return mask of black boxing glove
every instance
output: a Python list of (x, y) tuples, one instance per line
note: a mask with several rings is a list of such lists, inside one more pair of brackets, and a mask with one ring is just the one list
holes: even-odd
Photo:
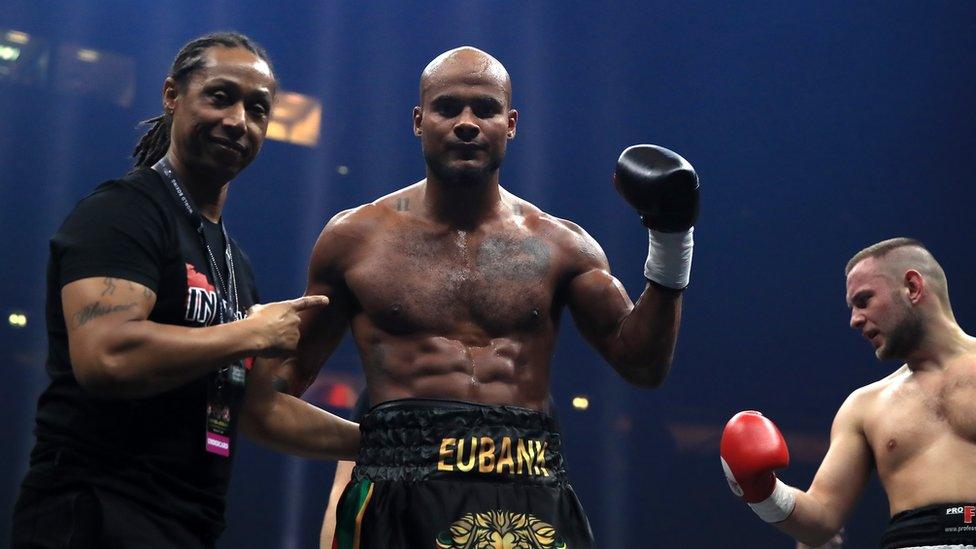
[(694, 169), (683, 157), (668, 149), (654, 145), (643, 144), (627, 147), (619, 157), (613, 179), (614, 186), (627, 202), (639, 212), (643, 223), (649, 230), (649, 252), (645, 267), (645, 278), (666, 287), (680, 290), (688, 286), (693, 246), (693, 225), (697, 219), (699, 208), (699, 181)]
[(669, 233), (685, 232), (695, 224), (699, 210), (699, 182), (696, 172), (689, 162), (671, 150), (655, 145), (642, 144), (628, 147), (619, 157), (614, 175), (614, 185), (627, 202), (639, 212), (645, 226), (652, 230)]

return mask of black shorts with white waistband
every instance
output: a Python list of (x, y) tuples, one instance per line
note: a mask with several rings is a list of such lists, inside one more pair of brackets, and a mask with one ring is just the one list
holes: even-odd
[(976, 547), (976, 504), (970, 503), (937, 504), (899, 512), (892, 517), (886, 530), (882, 537), (880, 545), (882, 549), (899, 549), (921, 547)]

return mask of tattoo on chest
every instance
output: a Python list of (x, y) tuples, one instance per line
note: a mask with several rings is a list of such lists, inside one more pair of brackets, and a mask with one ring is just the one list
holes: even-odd
[[(400, 333), (422, 328), (432, 329), (469, 321), (499, 331), (510, 330), (514, 326), (535, 326), (540, 324), (551, 301), (553, 289), (548, 285), (554, 252), (545, 238), (520, 234), (492, 234), (478, 242), (459, 232), (446, 233), (405, 232), (396, 235), (382, 251), (373, 256), (368, 266), (351, 283), (351, 289), (359, 296), (364, 307), (385, 330)], [(371, 348), (368, 361), (382, 364), (386, 358), (381, 349)]]
[(521, 281), (536, 279), (545, 275), (549, 267), (550, 261), (550, 250), (548, 246), (541, 238), (535, 237), (520, 239), (501, 237), (489, 237), (483, 242), (478, 251), (476, 261), (477, 270), (488, 280), (495, 280), (500, 278)]

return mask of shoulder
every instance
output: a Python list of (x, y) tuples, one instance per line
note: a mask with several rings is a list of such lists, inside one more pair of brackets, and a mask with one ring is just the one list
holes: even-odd
[(582, 270), (587, 270), (595, 268), (604, 269), (608, 268), (608, 262), (605, 254), (598, 242), (584, 229), (579, 225), (569, 220), (552, 215), (525, 201), (520, 201), (519, 206), (525, 224), (532, 232), (546, 240), (550, 245), (570, 260), (573, 265)]
[(147, 169), (142, 169), (117, 179), (105, 181), (79, 200), (65, 218), (57, 233), (81, 233), (88, 234), (100, 230), (120, 231), (125, 234), (148, 231), (158, 231), (170, 224), (167, 220), (171, 217), (171, 209), (167, 205), (167, 196), (162, 191), (161, 181), (155, 174)]
[(146, 167), (133, 171), (120, 178), (109, 180), (100, 184), (77, 203), (74, 210), (75, 213), (106, 213), (114, 210), (120, 213), (138, 213), (143, 215), (147, 212), (165, 212), (165, 196), (159, 177), (151, 170)]
[(325, 237), (347, 239), (352, 238), (360, 241), (386, 225), (396, 222), (398, 217), (404, 212), (416, 207), (416, 190), (421, 183), (417, 183), (401, 189), (370, 202), (353, 208), (341, 211), (333, 216), (325, 225), (320, 236), (320, 241)]
[(853, 421), (861, 424), (871, 415), (875, 406), (883, 397), (887, 389), (904, 377), (907, 370), (907, 366), (903, 366), (884, 378), (859, 388), (852, 392), (841, 406), (837, 414), (837, 420)]
[(312, 252), (312, 268), (317, 269), (329, 269), (353, 263), (360, 253), (367, 253), (374, 238), (389, 231), (392, 226), (397, 223), (404, 210), (408, 207), (404, 202), (410, 197), (411, 186), (377, 199), (376, 201), (338, 212), (324, 226), (317, 239)]

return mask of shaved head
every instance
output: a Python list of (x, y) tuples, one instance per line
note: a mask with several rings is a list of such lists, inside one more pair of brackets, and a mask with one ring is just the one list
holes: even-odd
[(857, 253), (848, 263), (845, 269), (845, 275), (849, 275), (860, 263), (869, 258), (874, 258), (879, 266), (878, 273), (895, 282), (900, 282), (907, 271), (912, 270), (919, 272), (926, 281), (930, 289), (946, 310), (950, 310), (946, 275), (941, 266), (927, 248), (920, 241), (908, 238), (894, 238), (873, 244)]
[(429, 63), (423, 71), (420, 78), (420, 101), (423, 105), (425, 95), (432, 87), (448, 82), (492, 83), (501, 89), (509, 106), (511, 105), (511, 79), (506, 69), (499, 61), (489, 54), (476, 48), (468, 46), (462, 46), (445, 52), (439, 55)]

